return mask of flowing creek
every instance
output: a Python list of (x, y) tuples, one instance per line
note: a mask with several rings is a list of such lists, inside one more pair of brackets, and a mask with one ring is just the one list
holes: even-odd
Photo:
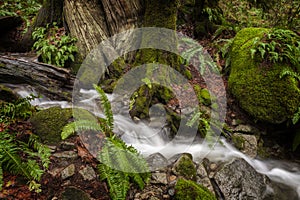
[[(200, 162), (205, 157), (212, 161), (227, 161), (234, 158), (242, 158), (260, 173), (267, 175), (272, 180), (288, 186), (294, 189), (298, 194), (300, 200), (300, 166), (296, 164), (285, 161), (265, 160), (252, 159), (237, 150), (227, 142), (224, 138), (220, 138), (221, 142), (217, 142), (213, 147), (207, 142), (197, 142), (186, 144), (184, 142), (176, 141), (171, 142), (168, 136), (168, 130), (164, 126), (164, 121), (160, 119), (156, 120), (157, 123), (153, 124), (147, 124), (142, 122), (136, 123), (120, 107), (125, 105), (119, 105), (119, 107), (115, 108), (114, 119), (115, 132), (121, 135), (122, 138), (126, 143), (131, 145), (138, 149), (145, 157), (158, 152), (161, 153), (164, 157), (169, 158), (177, 154), (186, 152), (192, 154), (195, 162)], [(102, 116), (100, 111), (94, 109), (95, 101), (99, 95), (93, 90), (81, 90), (83, 96), (81, 102), (83, 106), (98, 116)], [(60, 106), (64, 108), (73, 106), (70, 102), (62, 101), (52, 101), (46, 98), (40, 98), (32, 101), (31, 103), (42, 108), (46, 108), (54, 106)], [(30, 94), (35, 93), (34, 88), (23, 85), (7, 85), (14, 89), (20, 96), (25, 97)], [(107, 95), (114, 108), (114, 102), (116, 98), (112, 95)]]

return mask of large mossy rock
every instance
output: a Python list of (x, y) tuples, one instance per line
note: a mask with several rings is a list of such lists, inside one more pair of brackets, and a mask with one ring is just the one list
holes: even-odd
[(279, 124), (291, 118), (297, 110), (300, 105), (300, 90), (296, 81), (292, 78), (288, 76), (282, 79), (279, 78), (281, 71), (285, 68), (290, 68), (289, 64), (275, 64), (271, 66), (264, 66), (262, 63), (251, 58), (251, 54), (250, 49), (254, 46), (254, 41), (270, 31), (269, 29), (259, 28), (245, 28), (238, 33), (235, 37), (230, 55), (231, 59), (231, 70), (229, 78), (229, 88), (231, 92), (237, 100), (242, 108), (257, 120), (275, 124)]
[(31, 118), (30, 121), (33, 125), (34, 133), (38, 135), (44, 143), (52, 145), (55, 145), (61, 141), (61, 133), (64, 126), (69, 122), (72, 117), (72, 110), (71, 108), (63, 109), (59, 107), (52, 107), (47, 109), (40, 111)]

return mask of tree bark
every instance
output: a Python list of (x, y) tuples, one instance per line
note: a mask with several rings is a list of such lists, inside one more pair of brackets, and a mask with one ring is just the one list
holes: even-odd
[(25, 83), (29, 84), (33, 86), (40, 92), (51, 99), (56, 100), (71, 100), (73, 86), (75, 77), (73, 77), (69, 71), (65, 69), (56, 67), (55, 66), (28, 60), (18, 59), (6, 56), (0, 56), (0, 82), (13, 83), (19, 84), (20, 83)]
[(94, 48), (102, 41), (109, 37), (122, 31), (127, 30), (131, 28), (137, 27), (138, 23), (138, 17), (141, 14), (143, 7), (140, 0), (133, 0), (129, 1), (123, 0), (104, 0), (100, 1), (94, 0), (89, 1), (83, 0), (64, 0), (64, 15), (66, 24), (72, 36), (78, 38), (77, 46), (78, 46), (80, 54), (83, 60), (89, 52)]
[(30, 51), (34, 42), (31, 35), (35, 28), (40, 27), (44, 27), (48, 24), (50, 24), (54, 22), (56, 22), (58, 26), (62, 26), (63, 24), (63, 1), (61, 0), (45, 0), (42, 7), (39, 11), (33, 24), (28, 30), (24, 36), (22, 41), (21, 42), (20, 48), (19, 52), (26, 52)]

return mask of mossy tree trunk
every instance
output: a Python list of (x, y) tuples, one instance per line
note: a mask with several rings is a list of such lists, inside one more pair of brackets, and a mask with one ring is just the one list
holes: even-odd
[[(174, 35), (166, 35), (167, 32), (162, 29), (158, 29), (154, 31), (147, 31), (143, 32), (141, 43), (141, 47), (145, 47), (154, 42), (159, 42), (158, 46), (162, 46), (167, 49), (173, 50), (177, 49), (176, 30), (177, 15), (179, 4), (179, 0), (166, 0), (162, 1), (158, 0), (146, 0), (145, 5), (145, 14), (143, 20), (143, 27), (152, 27), (165, 28), (174, 30)], [(180, 69), (180, 64), (178, 56), (176, 54), (157, 49), (152, 49), (149, 48), (145, 49), (140, 49), (137, 53), (134, 66), (139, 66), (145, 64), (147, 64), (146, 76), (155, 79), (159, 82), (164, 82), (167, 86), (170, 79), (171, 68), (160, 68), (154, 71), (152, 64), (155, 63), (166, 65), (176, 69)], [(174, 96), (170, 89), (159, 84), (152, 84), (151, 87), (144, 85), (137, 90), (137, 95), (135, 101), (135, 103), (130, 111), (131, 117), (145, 118), (149, 118), (149, 109), (153, 104), (158, 103), (166, 104)], [(164, 38), (159, 41), (154, 41), (153, 38)]]

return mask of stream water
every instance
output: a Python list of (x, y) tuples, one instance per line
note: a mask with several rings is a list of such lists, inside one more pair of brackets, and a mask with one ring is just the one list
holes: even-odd
[[(145, 157), (158, 152), (161, 153), (164, 157), (169, 158), (176, 154), (186, 152), (192, 154), (195, 162), (200, 162), (205, 156), (211, 161), (227, 161), (234, 158), (242, 158), (245, 160), (260, 173), (267, 175), (272, 180), (289, 186), (297, 192), (300, 200), (300, 166), (296, 164), (285, 161), (265, 160), (252, 159), (237, 150), (222, 138), (212, 147), (209, 142), (195, 142), (187, 144), (185, 142), (173, 141), (168, 136), (168, 129), (164, 127), (164, 120), (159, 118), (148, 124), (141, 122), (138, 123), (133, 121), (122, 109), (123, 103), (112, 108), (118, 111), (114, 115), (115, 132), (121, 135), (122, 138), (126, 143), (131, 145), (138, 149)], [(93, 112), (97, 115), (102, 116), (101, 111), (94, 109), (95, 101), (98, 96), (95, 90), (82, 90), (81, 92), (83, 95), (81, 102), (83, 107)], [(57, 105), (64, 108), (72, 106), (70, 102), (62, 101), (52, 101), (46, 98), (40, 98), (32, 101), (32, 104), (44, 108), (46, 108)], [(19, 86), (11, 85), (9, 86), (15, 89), (20, 96), (24, 97), (35, 92), (33, 88), (27, 86), (17, 85)], [(108, 95), (110, 101), (114, 103), (116, 96)]]

